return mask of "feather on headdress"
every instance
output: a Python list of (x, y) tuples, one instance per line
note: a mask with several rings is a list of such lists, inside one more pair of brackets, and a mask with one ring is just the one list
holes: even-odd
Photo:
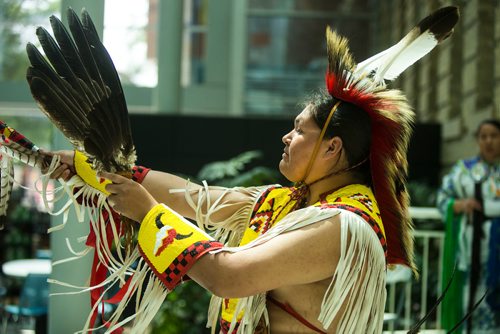
[(411, 235), (412, 225), (408, 210), (409, 198), (404, 185), (408, 166), (406, 154), (411, 133), (414, 114), (405, 97), (400, 91), (386, 88), (385, 81), (393, 79), (408, 67), (426, 54), (436, 45), (450, 34), (458, 19), (458, 9), (454, 7), (446, 7), (435, 12), (423, 20), (406, 36), (394, 46), (357, 65), (355, 63), (349, 49), (347, 40), (328, 28), (326, 33), (327, 37), (328, 65), (326, 76), (326, 84), (329, 94), (336, 99), (350, 103), (362, 109), (370, 116), (372, 133), (369, 161), (370, 161), (373, 190), (380, 208), (388, 245), (387, 264), (404, 264), (409, 266), (417, 273), (413, 260), (413, 240)]
[(369, 74), (375, 82), (382, 83), (386, 80), (394, 80), (405, 70), (428, 53), (437, 45), (450, 36), (459, 18), (458, 8), (453, 6), (449, 6), (438, 9), (423, 19), (406, 35), (396, 44), (389, 48), (367, 59), (356, 66), (355, 73), (359, 76), (363, 74)]

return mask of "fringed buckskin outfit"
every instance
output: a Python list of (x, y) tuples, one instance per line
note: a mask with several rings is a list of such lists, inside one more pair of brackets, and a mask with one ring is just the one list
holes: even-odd
[[(249, 201), (253, 202), (244, 214), (248, 220), (245, 228), (231, 231), (226, 228), (223, 234), (233, 233), (240, 236), (232, 240), (242, 239), (235, 248), (225, 248), (220, 251), (237, 252), (260, 244), (282, 233), (304, 227), (338, 215), (341, 223), (341, 255), (334, 275), (321, 303), (321, 311), (318, 317), (324, 328), (328, 328), (335, 317), (342, 313), (342, 320), (338, 323), (336, 333), (379, 333), (382, 328), (382, 319), (386, 293), (384, 284), (385, 280), (385, 254), (387, 250), (384, 230), (377, 205), (371, 189), (365, 185), (353, 184), (323, 195), (317, 203), (308, 207), (292, 211), (297, 201), (291, 199), (294, 189), (277, 186), (264, 187), (256, 197), (249, 196)], [(220, 323), (221, 333), (252, 333), (262, 318), (267, 320), (266, 293), (239, 299), (224, 299), (213, 296), (209, 313), (209, 324), (214, 326), (221, 308), (222, 313)], [(230, 226), (236, 217), (232, 217), (223, 224)], [(203, 221), (210, 223), (210, 218), (205, 215)], [(354, 317), (359, 321), (350, 321)], [(340, 311), (342, 305), (347, 306)]]
[[(388, 266), (398, 264), (410, 266), (416, 273), (413, 257), (412, 227), (408, 209), (409, 199), (404, 185), (407, 172), (406, 154), (414, 115), (404, 96), (400, 91), (386, 88), (385, 80), (392, 80), (449, 35), (458, 18), (457, 7), (445, 7), (424, 19), (399, 43), (359, 64), (355, 63), (349, 50), (347, 40), (328, 28), (326, 34), (327, 39), (328, 65), (326, 76), (326, 88), (332, 98), (333, 104), (314, 148), (303, 181), (308, 176), (318, 148), (337, 109), (342, 109), (344, 104), (351, 104), (365, 112), (370, 117), (371, 137), (368, 156), (359, 161), (352, 161), (350, 167), (338, 174), (368, 163), (371, 177), (370, 186), (352, 184), (324, 195), (318, 203), (305, 207), (295, 202), (303, 200), (308, 193), (310, 185), (333, 175), (327, 175), (309, 184), (300, 181), (295, 188), (273, 187), (225, 190), (246, 193), (249, 199), (232, 217), (223, 222), (212, 221), (209, 216), (220, 208), (235, 203), (224, 203), (224, 195), (215, 199), (210, 197), (210, 188), (206, 185), (192, 198), (188, 187), (185, 198), (196, 212), (196, 221), (199, 227), (213, 231), (212, 236), (226, 246), (214, 244), (208, 236), (202, 241), (213, 252), (237, 252), (260, 245), (280, 234), (339, 216), (341, 227), (341, 249), (336, 270), (322, 300), (318, 319), (323, 328), (314, 328), (318, 332), (327, 331), (338, 333), (381, 333), (385, 300), (385, 271)], [(266, 293), (238, 299), (223, 299), (213, 296), (209, 310), (208, 326), (215, 329), (221, 308), (220, 324), (222, 333), (265, 333), (273, 329), (266, 308)], [(151, 243), (152, 234), (142, 238), (139, 232), (139, 245)], [(154, 268), (154, 255), (143, 251), (143, 255)], [(143, 221), (141, 229), (154, 224), (152, 216)], [(180, 276), (173, 280), (179, 282)]]

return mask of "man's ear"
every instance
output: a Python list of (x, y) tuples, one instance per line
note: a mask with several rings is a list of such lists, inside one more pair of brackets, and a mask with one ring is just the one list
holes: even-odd
[(341, 151), (342, 151), (343, 145), (342, 139), (337, 136), (327, 140), (327, 144), (328, 144), (326, 153), (326, 157), (329, 158), (333, 157), (337, 157), (339, 156)]

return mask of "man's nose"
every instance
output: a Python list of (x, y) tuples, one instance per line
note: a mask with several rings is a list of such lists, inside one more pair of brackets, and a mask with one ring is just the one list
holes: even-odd
[(289, 137), (291, 133), (290, 131), (289, 133), (285, 134), (282, 138), (282, 141), (286, 146), (289, 139)]

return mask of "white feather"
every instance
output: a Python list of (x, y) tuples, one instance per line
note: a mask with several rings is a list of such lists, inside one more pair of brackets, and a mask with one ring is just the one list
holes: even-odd
[(377, 84), (384, 84), (385, 80), (393, 80), (399, 76), (403, 71), (430, 52), (433, 48), (450, 35), (459, 18), (459, 12), (457, 7), (453, 6), (449, 6), (438, 9), (423, 19), (407, 34), (396, 44), (358, 64), (354, 72), (355, 77), (361, 77), (368, 76)]
[(377, 82), (382, 82), (385, 80), (394, 80), (405, 70), (427, 54), (439, 43), (433, 34), (428, 30), (420, 35), (418, 27), (414, 29), (395, 45), (358, 64), (355, 71), (356, 75), (369, 74), (372, 72), (373, 79)]

